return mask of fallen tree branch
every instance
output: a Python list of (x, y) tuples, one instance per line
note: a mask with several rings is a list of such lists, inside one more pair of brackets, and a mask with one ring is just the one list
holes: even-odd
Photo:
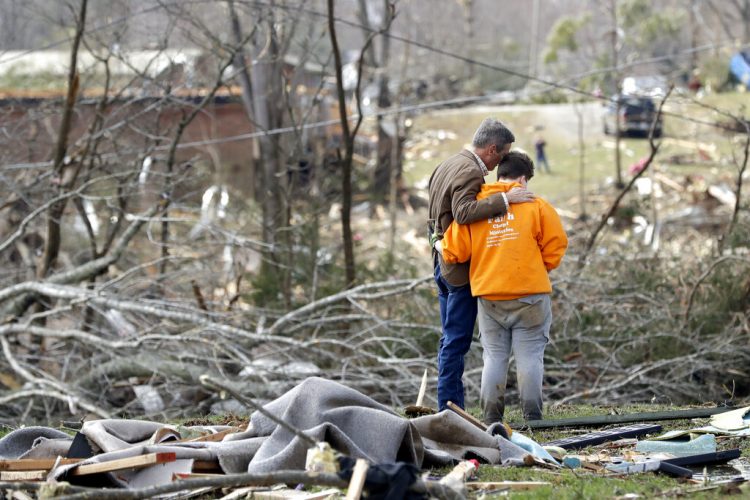
[[(290, 312), (280, 318), (268, 328), (268, 334), (275, 334), (284, 326), (297, 318), (305, 315), (316, 309), (327, 306), (342, 301), (353, 299), (379, 299), (389, 296), (407, 292), (424, 283), (428, 282), (433, 279), (431, 276), (412, 280), (398, 280), (366, 284), (360, 285), (355, 287), (310, 303), (307, 305)], [(371, 290), (376, 290), (382, 288), (391, 288), (396, 289), (382, 292), (375, 294), (366, 294)]]
[(44, 395), (57, 398), (67, 402), (70, 407), (71, 413), (76, 414), (74, 404), (90, 412), (105, 418), (110, 418), (109, 413), (90, 402), (81, 396), (74, 393), (61, 383), (57, 381), (36, 377), (20, 365), (13, 355), (10, 349), (10, 345), (5, 337), (0, 337), (0, 341), (4, 356), (13, 370), (20, 376), (33, 384), (51, 387), (54, 391), (45, 393)]
[[(92, 500), (96, 499), (109, 500), (133, 500), (150, 498), (154, 496), (206, 487), (218, 487), (227, 488), (247, 486), (269, 486), (281, 483), (310, 486), (327, 486), (341, 488), (346, 488), (349, 482), (334, 474), (324, 473), (310, 473), (302, 471), (278, 471), (264, 474), (247, 473), (243, 474), (233, 474), (208, 478), (190, 479), (181, 480), (166, 484), (142, 489), (125, 490), (99, 489), (93, 489), (88, 492), (59, 496), (59, 500)], [(416, 493), (422, 493), (439, 499), (450, 500), (456, 500), (464, 497), (450, 488), (437, 482), (418, 480), (409, 488)]]
[[(158, 212), (160, 205), (156, 205), (143, 215), (136, 218), (121, 235), (112, 251), (105, 256), (95, 259), (73, 269), (53, 275), (41, 283), (62, 284), (86, 281), (105, 272), (109, 266), (115, 263), (120, 259), (128, 245), (146, 221)], [(0, 311), (0, 321), (13, 320), (22, 314), (31, 304), (34, 300), (33, 296), (15, 292), (17, 285), (7, 288), (0, 292), (0, 303), (16, 295), (20, 296)]]

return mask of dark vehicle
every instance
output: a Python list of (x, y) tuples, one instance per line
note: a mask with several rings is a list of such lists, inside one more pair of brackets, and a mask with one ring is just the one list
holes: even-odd
[[(620, 135), (633, 135), (648, 136), (652, 124), (657, 116), (657, 111), (653, 100), (649, 97), (633, 96), (615, 96), (608, 106), (603, 119), (603, 130), (606, 135), (615, 135), (617, 128), (615, 120), (619, 120)], [(662, 121), (660, 116), (654, 128), (654, 137), (660, 137), (662, 134)], [(619, 100), (619, 117), (617, 111), (617, 103)]]

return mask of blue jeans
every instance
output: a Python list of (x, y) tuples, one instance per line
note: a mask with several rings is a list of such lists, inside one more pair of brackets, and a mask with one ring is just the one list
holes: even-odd
[(441, 276), (439, 263), (436, 263), (434, 273), (435, 280), (438, 290), (442, 331), (438, 354), (438, 407), (439, 411), (446, 409), (448, 400), (464, 409), (464, 389), (462, 381), (462, 377), (464, 370), (464, 357), (470, 348), (477, 314), (477, 303), (476, 298), (472, 296), (469, 284), (457, 287), (449, 284)]

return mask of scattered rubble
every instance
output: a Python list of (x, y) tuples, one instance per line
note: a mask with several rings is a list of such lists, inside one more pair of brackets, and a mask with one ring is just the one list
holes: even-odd
[[(42, 497), (89, 498), (144, 498), (180, 492), (180, 498), (204, 495), (224, 498), (313, 499), (339, 497), (347, 490), (346, 499), (357, 499), (364, 493), (391, 498), (461, 498), (489, 493), (520, 491), (553, 486), (545, 481), (508, 481), (490, 482), (474, 480), (481, 463), (500, 467), (523, 466), (578, 469), (583, 474), (611, 477), (652, 472), (667, 474), (706, 486), (706, 480), (693, 480), (693, 468), (733, 462), (741, 455), (738, 449), (717, 451), (717, 436), (750, 437), (750, 407), (715, 412), (709, 426), (671, 432), (644, 440), (638, 439), (661, 431), (661, 425), (642, 423), (552, 441), (543, 446), (502, 422), (488, 427), (459, 408), (409, 420), (352, 389), (324, 379), (310, 378), (273, 402), (258, 408), (247, 425), (181, 426), (134, 420), (96, 420), (84, 422), (75, 437), (54, 429), (39, 427), (20, 428), (0, 439), (0, 489), (18, 492), (14, 499), (29, 493)], [(420, 469), (456, 464), (446, 476), (435, 478), (420, 475)], [(750, 479), (745, 472), (726, 479), (733, 483)], [(593, 424), (567, 421), (570, 426)], [(640, 414), (646, 421), (655, 415)], [(313, 492), (302, 487), (318, 486)], [(605, 418), (597, 423), (607, 425)]]

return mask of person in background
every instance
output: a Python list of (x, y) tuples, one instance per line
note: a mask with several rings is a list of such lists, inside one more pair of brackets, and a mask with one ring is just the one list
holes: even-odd
[(539, 136), (536, 140), (535, 143), (536, 161), (540, 168), (543, 167), (543, 170), (547, 173), (551, 173), (547, 158), (545, 149), (546, 147), (546, 143), (543, 137)]
[(438, 352), (438, 406), (440, 411), (446, 409), (449, 400), (464, 409), (464, 389), (462, 379), (464, 368), (464, 357), (471, 345), (477, 312), (477, 303), (469, 287), (469, 263), (446, 263), (434, 248), (434, 243), (443, 237), (443, 233), (455, 219), (460, 225), (506, 214), (509, 204), (531, 202), (535, 197), (524, 188), (519, 186), (507, 192), (476, 199), (485, 177), (494, 169), (510, 149), (515, 138), (512, 132), (500, 121), (488, 117), (480, 125), (474, 134), (471, 150), (464, 150), (444, 161), (436, 167), (429, 182), (428, 222), (433, 253), (434, 278), (437, 286), (442, 331)]
[[(550, 294), (552, 289), (548, 273), (561, 263), (568, 241), (560, 219), (555, 209), (543, 199), (537, 198), (531, 203), (513, 205), (503, 216), (489, 217), (466, 225), (454, 221), (446, 230), (443, 238), (436, 246), (446, 264), (458, 264), (470, 261), (469, 276), (472, 296), (478, 297), (478, 317), (484, 364), (480, 388), (483, 417), (486, 424), (502, 421), (505, 407), (505, 392), (510, 355), (514, 354), (523, 417), (528, 420), (542, 419), (543, 404), (542, 391), (544, 350), (548, 340), (552, 319)], [(501, 160), (498, 169), (498, 182), (482, 185), (476, 200), (482, 201), (519, 187), (525, 188), (534, 174), (534, 164), (526, 154), (513, 150)]]

